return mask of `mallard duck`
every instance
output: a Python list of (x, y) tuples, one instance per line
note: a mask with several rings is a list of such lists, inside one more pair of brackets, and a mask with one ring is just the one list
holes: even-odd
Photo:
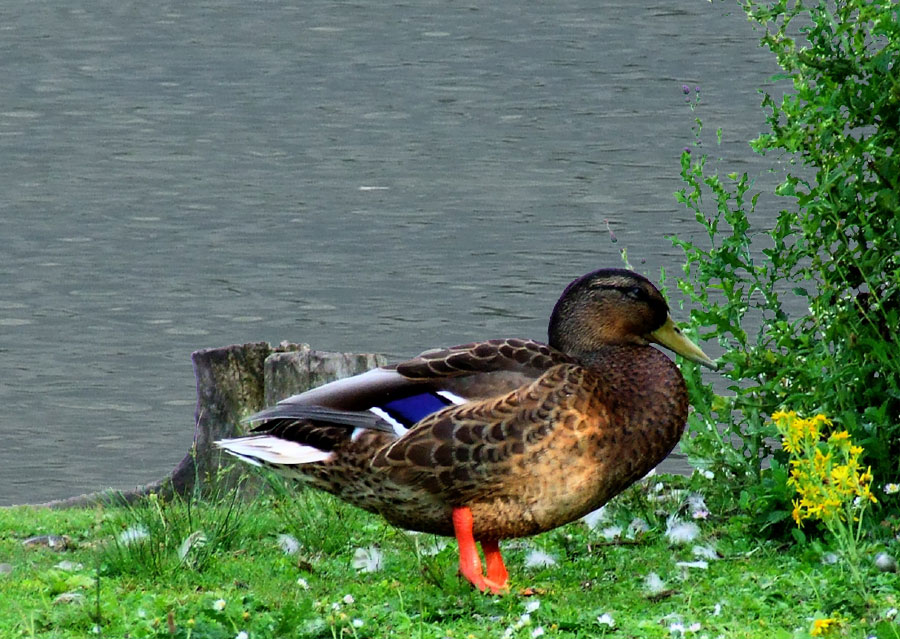
[[(508, 573), (499, 549), (500, 540), (537, 534), (571, 522), (596, 509), (658, 465), (676, 445), (684, 429), (689, 405), (684, 381), (676, 365), (651, 343), (661, 344), (689, 360), (714, 368), (716, 364), (678, 330), (659, 291), (647, 278), (625, 269), (601, 269), (579, 277), (565, 288), (550, 317), (548, 345), (528, 339), (495, 339), (425, 352), (415, 358), (327, 384), (293, 396), (248, 418), (255, 427), (249, 436), (216, 442), (220, 447), (246, 461), (304, 481), (406, 529), (455, 537), (459, 544), (459, 572), (479, 590), (497, 593), (508, 590)], [(487, 569), (484, 575), (476, 543), (481, 543)]]

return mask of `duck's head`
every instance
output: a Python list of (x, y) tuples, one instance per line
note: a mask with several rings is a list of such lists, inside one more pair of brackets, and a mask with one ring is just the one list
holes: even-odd
[(684, 336), (669, 315), (668, 306), (658, 289), (645, 277), (626, 269), (600, 269), (574, 280), (565, 290), (554, 308), (549, 325), (549, 344), (555, 348), (571, 355), (588, 354), (608, 345), (627, 344), (646, 345), (650, 343), (661, 344), (688, 359), (713, 369), (718, 367), (701, 349)]

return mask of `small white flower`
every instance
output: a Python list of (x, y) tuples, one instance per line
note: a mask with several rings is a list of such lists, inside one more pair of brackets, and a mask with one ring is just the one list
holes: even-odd
[(309, 590), (309, 585), (307, 581), (302, 577), (301, 577), (297, 579), (297, 585), (301, 588), (305, 590)]
[(714, 608), (712, 615), (713, 616), (719, 616), (721, 613), (722, 609), (722, 605), (721, 603), (717, 603)]
[(677, 544), (683, 544), (693, 542), (699, 535), (699, 528), (694, 522), (684, 522), (673, 516), (667, 520), (667, 529), (665, 534), (670, 543)]
[(692, 549), (693, 555), (704, 559), (714, 560), (719, 558), (716, 552), (711, 546), (695, 545)]
[(97, 635), (101, 634), (101, 629), (99, 625), (94, 625), (91, 630), (92, 633)]
[(212, 608), (217, 611), (221, 611), (225, 609), (226, 605), (226, 601), (220, 598), (213, 602)]
[(338, 602), (333, 602), (331, 605), (331, 610), (334, 611), (339, 611), (341, 607), (340, 603)]
[(714, 472), (707, 469), (703, 469), (699, 471), (701, 475), (705, 478), (710, 480), (714, 479), (715, 475)]
[(704, 570), (708, 569), (708, 562), (704, 560), (696, 560), (698, 561), (688, 562), (683, 561), (679, 562), (676, 562), (676, 566), (684, 568), (695, 568)]
[(383, 566), (383, 554), (376, 546), (370, 546), (365, 548), (357, 548), (355, 552), (352, 564), (359, 572), (366, 573), (371, 573), (380, 571)]
[(235, 639), (249, 639), (249, 634), (245, 631), (240, 631), (235, 637)]
[(588, 527), (589, 529), (594, 530), (602, 523), (606, 521), (606, 507), (604, 506), (587, 514), (582, 519)]
[(669, 626), (669, 630), (670, 634), (677, 634), (684, 635), (685, 631), (685, 626), (681, 623), (674, 623)]
[(540, 601), (537, 599), (532, 599), (525, 605), (525, 611), (529, 613), (536, 611), (540, 606)]
[(364, 621), (359, 618), (355, 618), (352, 620), (352, 624), (354, 628), (360, 628), (364, 625)]
[(839, 559), (838, 555), (832, 552), (828, 552), (822, 555), (822, 563), (828, 565), (832, 565), (838, 563)]
[(892, 495), (900, 492), (900, 486), (896, 483), (887, 483), (883, 489), (885, 494)]
[(285, 554), (290, 555), (296, 554), (300, 550), (301, 544), (296, 538), (288, 534), (279, 534), (276, 539), (280, 548)]
[(538, 626), (532, 631), (531, 635), (532, 639), (536, 639), (541, 636), (544, 635), (544, 629), (542, 626)]
[(607, 626), (610, 628), (615, 628), (615, 621), (609, 613), (605, 613), (597, 617), (598, 624)]
[(556, 559), (551, 555), (539, 549), (536, 549), (529, 552), (525, 559), (525, 566), (529, 568), (544, 567), (552, 566), (557, 563)]
[(664, 591), (666, 588), (664, 581), (660, 578), (658, 574), (654, 572), (650, 572), (645, 579), (645, 588), (649, 594), (654, 595)]
[(701, 628), (701, 624), (699, 622), (695, 622), (688, 627), (688, 631), (694, 633), (698, 632)]
[(889, 609), (884, 613), (884, 617), (887, 619), (892, 619), (897, 616), (898, 612), (898, 608), (893, 607)]
[(149, 534), (146, 528), (141, 525), (137, 525), (122, 531), (118, 536), (119, 543), (126, 546), (140, 542), (148, 538)]
[(348, 594), (343, 597), (343, 602), (346, 604), (353, 604), (355, 601), (354, 597), (350, 594)]
[(622, 533), (622, 528), (619, 526), (609, 526), (604, 528), (600, 533), (603, 538), (608, 540), (612, 540), (621, 537)]

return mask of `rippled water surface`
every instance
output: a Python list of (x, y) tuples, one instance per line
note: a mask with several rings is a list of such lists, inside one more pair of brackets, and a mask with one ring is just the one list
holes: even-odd
[(724, 144), (713, 152), (726, 157), (730, 170), (762, 171), (746, 144), (764, 125), (757, 92), (776, 70), (743, 16), (728, 3), (563, 0), (555, 3), (359, 2), (238, 2), (156, 3), (88, 0), (77, 4), (17, 3), (5, 9), (0, 42), (0, 239), (0, 504), (42, 501), (107, 487), (126, 488), (160, 478), (185, 454), (191, 442), (195, 391), (189, 354), (197, 349), (258, 340), (308, 342), (318, 349), (413, 354), (427, 347), (511, 335), (544, 338), (549, 309), (568, 280), (601, 265), (620, 265), (619, 249), (654, 280), (662, 267), (679, 268), (679, 254), (665, 236), (694, 234), (691, 216), (674, 201), (680, 151), (691, 142), (693, 117), (680, 87), (700, 87), (706, 128), (724, 127)]

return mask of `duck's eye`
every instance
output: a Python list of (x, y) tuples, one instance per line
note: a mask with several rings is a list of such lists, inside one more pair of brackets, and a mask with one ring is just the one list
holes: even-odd
[(625, 293), (630, 297), (636, 300), (643, 299), (645, 295), (644, 291), (641, 287), (637, 286), (633, 286), (626, 289)]

